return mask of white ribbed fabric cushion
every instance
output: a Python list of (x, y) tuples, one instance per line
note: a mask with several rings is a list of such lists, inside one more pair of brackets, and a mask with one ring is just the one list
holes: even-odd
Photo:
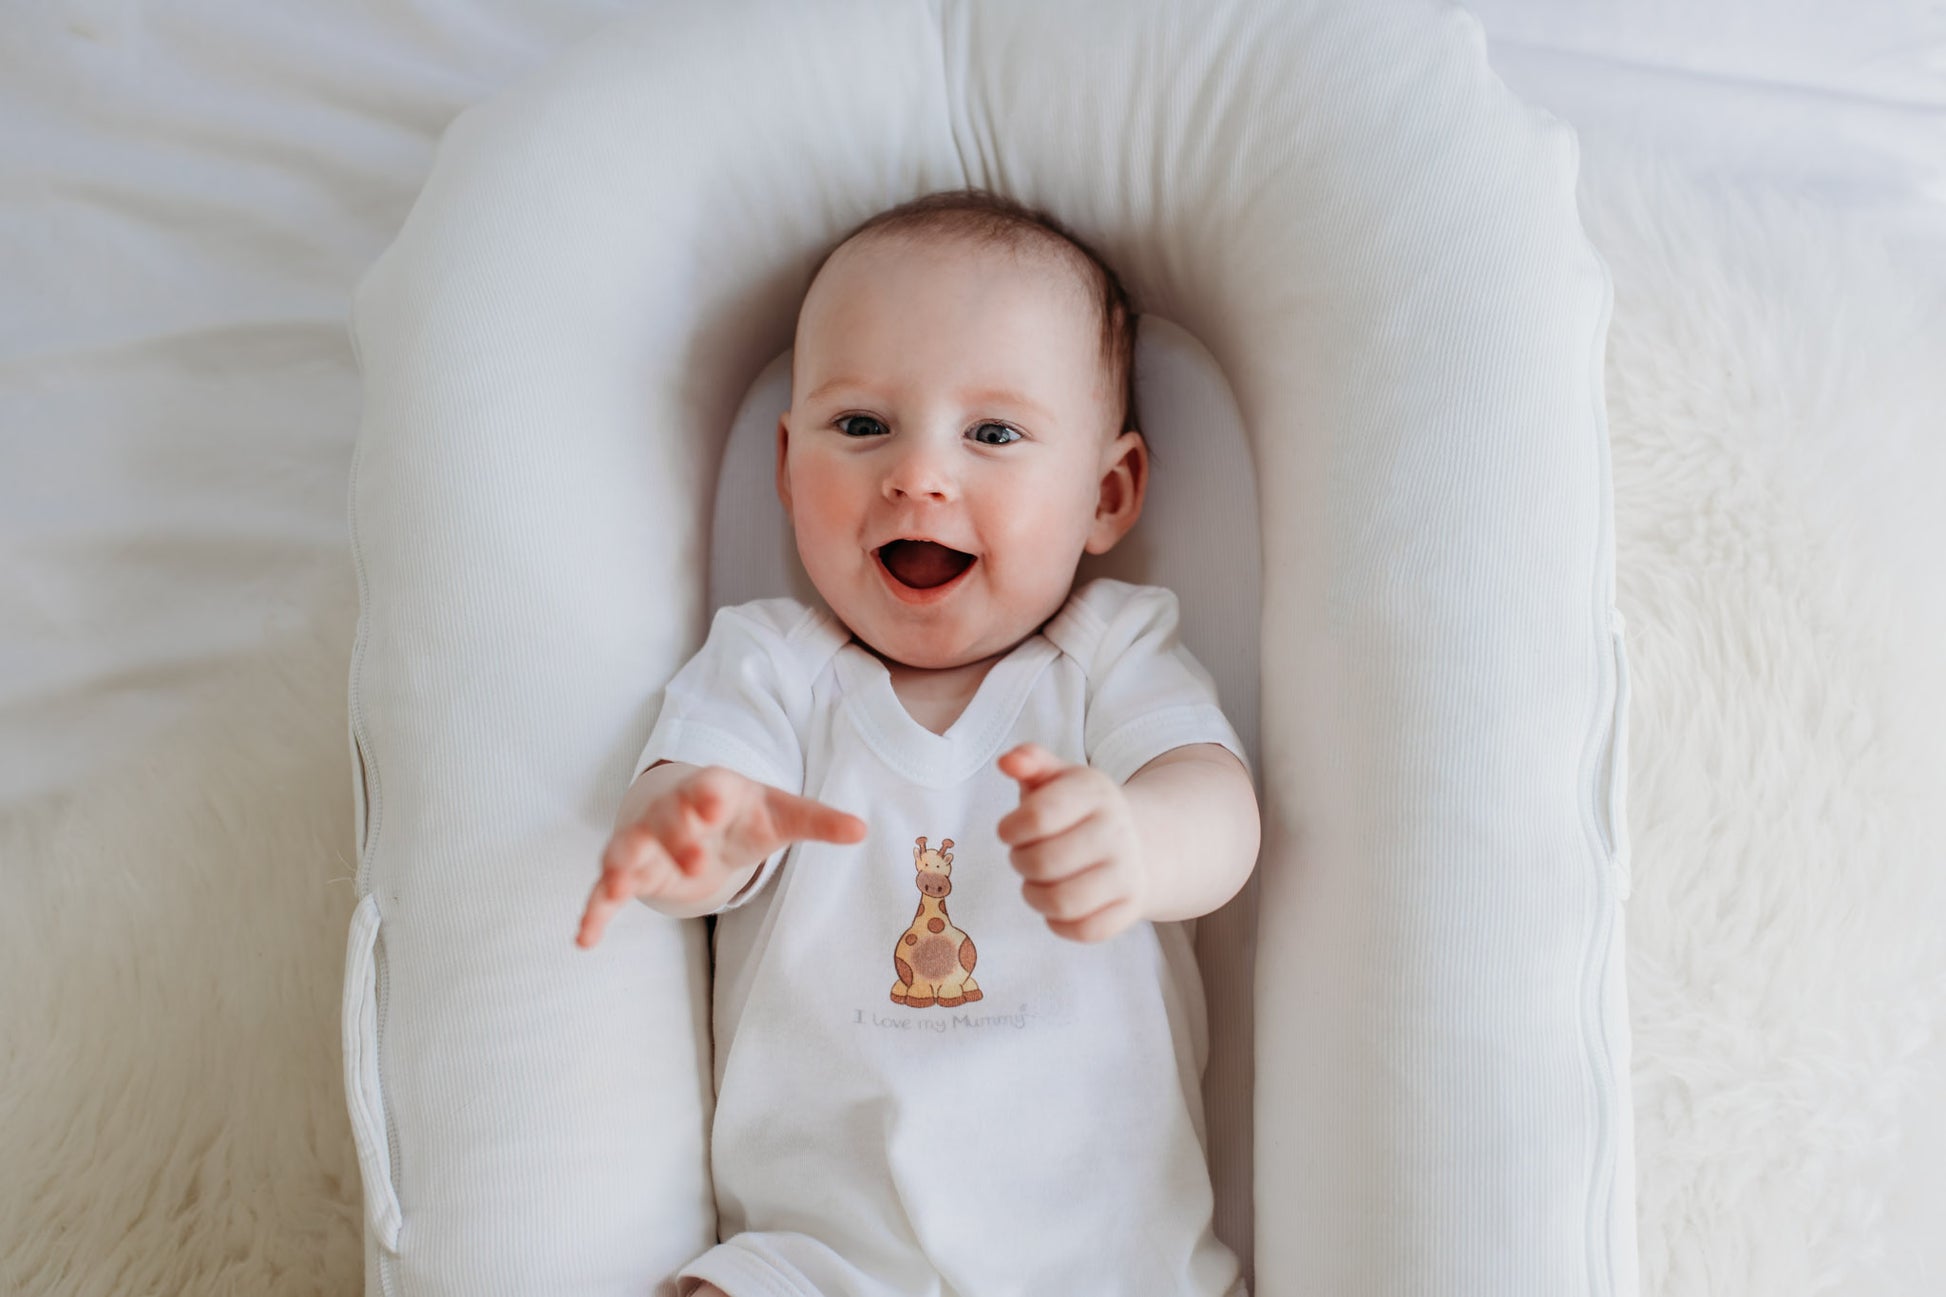
[[(712, 544), (712, 507), (732, 423), (775, 423), (779, 366), (811, 268), (837, 235), (870, 213), (928, 190), (983, 184), (1055, 212), (1104, 250), (1155, 320), (1139, 355), (1145, 413), (1160, 447), (1156, 503), (1113, 570), (1179, 587), (1188, 642), (1211, 663), (1242, 732), (1258, 734), (1267, 844), (1253, 885), (1197, 933), (1212, 1002), (1209, 1096), (1221, 1234), (1253, 1256), (1257, 1294), (1633, 1294), (1635, 1263), (1621, 896), (1627, 883), (1620, 782), (1626, 676), (1616, 632), (1601, 368), (1609, 279), (1576, 221), (1572, 132), (1514, 100), (1488, 70), (1478, 23), (1446, 3), (948, 0), (656, 4), (452, 125), (404, 231), (358, 287), (353, 332), (368, 391), (350, 497), (362, 606), (350, 688), (362, 855), (346, 971), (346, 1087), (364, 1171), (371, 1294), (643, 1294), (715, 1240), (705, 1155), (710, 1081), (705, 923), (629, 911), (590, 955), (571, 938), (660, 685), (701, 641), (711, 604), (789, 578), (773, 540)], [(723, 468), (724, 500), (774, 508), (743, 456)]]

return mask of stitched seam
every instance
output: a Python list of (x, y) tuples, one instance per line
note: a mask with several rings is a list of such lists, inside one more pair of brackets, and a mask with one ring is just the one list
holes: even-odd
[(956, 127), (954, 105), (963, 99), (963, 86), (956, 86), (952, 77), (950, 63), (946, 56), (946, 28), (944, 10), (947, 0), (933, 0), (931, 8), (938, 34), (938, 47), (940, 59), (942, 96), (946, 122), (946, 133), (953, 146), (962, 184), (969, 186), (971, 173)]

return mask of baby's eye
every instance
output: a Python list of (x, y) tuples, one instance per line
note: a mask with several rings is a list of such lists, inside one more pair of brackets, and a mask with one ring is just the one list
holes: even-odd
[[(833, 422), (838, 427), (842, 434), (849, 437), (866, 437), (884, 435), (886, 430), (883, 424), (871, 416), (863, 415), (844, 415)], [(861, 421), (868, 427), (863, 431), (855, 431), (847, 424), (854, 420)]]
[(1011, 428), (999, 423), (987, 422), (979, 425), (968, 434), (971, 438), (981, 444), (998, 446), (1012, 443), (1021, 439), (1021, 434)]

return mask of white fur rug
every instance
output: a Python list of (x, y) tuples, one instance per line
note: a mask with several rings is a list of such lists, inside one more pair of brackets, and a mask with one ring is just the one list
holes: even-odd
[[(1939, 294), (1820, 211), (1761, 196), (1705, 191), (1584, 136), (1584, 215), (1617, 280), (1608, 369), (1618, 520), (1618, 569), (1635, 685), (1630, 777), (1636, 883), (1628, 911), (1643, 1292), (1664, 1297), (1937, 1293), (1942, 1256), (1920, 1251), (1946, 1212), (1946, 1096), (1942, 835), (1929, 816), (1946, 788), (1946, 693), (1933, 677), (1946, 626), (1940, 595), (1946, 334)], [(339, 1078), (338, 995), (353, 868), (344, 691), (355, 604), (348, 557), (316, 587), (333, 592), (309, 624), (284, 626), (168, 741), (103, 756), (94, 787), (0, 822), (10, 895), (0, 929), (0, 1292), (28, 1294), (349, 1294), (362, 1284), (359, 1187)], [(355, 384), (349, 355), (319, 341), (319, 358)]]
[(1938, 502), (1946, 459), (1946, 284), (1906, 272), (1887, 251), (1819, 208), (1771, 194), (1700, 188), (1584, 134), (1583, 220), (1617, 280), (1607, 368), (1617, 521), (1617, 573), (1635, 684), (1629, 776), (1636, 884), (1627, 911), (1644, 1294), (1935, 1294), (1946, 1290), (1946, 1123), (1946, 841), (1935, 817), (1945, 806), (1946, 517)]

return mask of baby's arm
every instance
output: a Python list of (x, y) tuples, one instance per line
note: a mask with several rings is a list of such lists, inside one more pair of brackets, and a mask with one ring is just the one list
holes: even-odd
[(719, 911), (751, 878), (766, 859), (787, 844), (804, 838), (851, 844), (864, 838), (865, 822), (826, 805), (756, 781), (725, 768), (662, 761), (641, 773), (625, 795), (603, 861), (603, 871), (588, 900), (576, 943), (592, 949), (613, 914), (633, 896), (670, 917), (693, 917)]
[(1147, 763), (1123, 786), (1136, 824), (1136, 838), (1148, 863), (1149, 900), (1147, 920), (1164, 921), (1197, 917), (1220, 907), (1241, 890), (1255, 864), (1260, 844), (1260, 812), (1248, 772), (1237, 756), (1216, 743), (1201, 743), (1171, 749)]
[(1023, 880), (1023, 896), (1057, 934), (1085, 942), (1105, 940), (1141, 920), (1160, 921), (1194, 918), (1220, 907), (1241, 889), (1256, 861), (1261, 827), (1253, 786), (1243, 763), (1219, 744), (1198, 743), (1174, 748), (1147, 762), (1122, 785), (1088, 765), (1063, 765), (1036, 744), (1017, 747), (1000, 758), (1000, 768), (1021, 785), (1021, 805), (1001, 820), (997, 830)]

